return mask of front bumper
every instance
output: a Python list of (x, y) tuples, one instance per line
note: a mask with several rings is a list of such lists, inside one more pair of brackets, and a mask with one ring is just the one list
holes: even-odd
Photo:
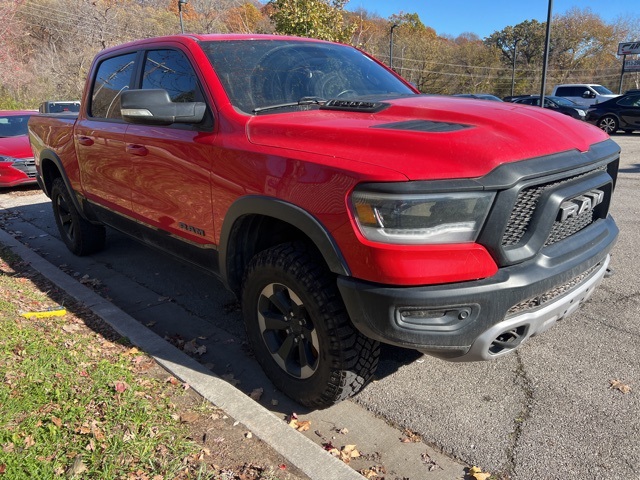
[(452, 284), (403, 288), (374, 284), (347, 277), (339, 277), (338, 285), (354, 325), (365, 335), (381, 342), (414, 349), (442, 358), (455, 361), (475, 361), (496, 358), (516, 348), (529, 338), (547, 329), (557, 321), (574, 312), (581, 303), (588, 298), (605, 275), (609, 261), (609, 254), (617, 238), (618, 230), (612, 218), (608, 216), (565, 240), (546, 247), (535, 257), (527, 261), (502, 268), (492, 278)]

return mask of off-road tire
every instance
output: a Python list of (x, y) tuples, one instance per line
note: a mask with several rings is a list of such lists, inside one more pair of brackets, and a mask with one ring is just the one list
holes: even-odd
[(371, 379), (377, 367), (380, 350), (379, 343), (364, 336), (351, 323), (334, 278), (320, 257), (303, 244), (285, 243), (257, 254), (247, 268), (243, 283), (242, 304), (246, 330), (256, 358), (269, 378), (284, 393), (301, 404), (313, 408), (327, 407), (355, 394)]
[(103, 249), (105, 245), (106, 232), (104, 226), (93, 224), (81, 217), (71, 200), (71, 196), (62, 178), (57, 178), (52, 182), (51, 194), (52, 206), (55, 220), (62, 239), (70, 251), (76, 255), (83, 256), (94, 253)]

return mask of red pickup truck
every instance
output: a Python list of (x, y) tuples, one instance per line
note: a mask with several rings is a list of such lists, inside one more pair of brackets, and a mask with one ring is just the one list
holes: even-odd
[(99, 52), (89, 73), (79, 115), (33, 116), (29, 130), (41, 187), (50, 198), (62, 238), (76, 255), (90, 254), (105, 246), (105, 226), (112, 227), (214, 273), (241, 300), (246, 329), (256, 357), (276, 386), (301, 403), (313, 407), (326, 406), (354, 394), (372, 377), (378, 362), (380, 341), (456, 361), (498, 359), (575, 310), (605, 276), (618, 229), (608, 212), (618, 168), (619, 148), (601, 129), (540, 108), (423, 94), (375, 59), (352, 47), (309, 39), (253, 35), (184, 35), (142, 40)]

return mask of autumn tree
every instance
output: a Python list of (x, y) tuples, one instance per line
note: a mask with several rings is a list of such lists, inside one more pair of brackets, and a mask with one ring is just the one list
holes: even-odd
[(349, 0), (272, 0), (268, 3), (274, 8), (271, 18), (275, 24), (276, 33), (281, 34), (315, 38), (325, 40), (347, 43), (351, 41), (354, 30), (354, 26), (346, 24), (344, 8)]

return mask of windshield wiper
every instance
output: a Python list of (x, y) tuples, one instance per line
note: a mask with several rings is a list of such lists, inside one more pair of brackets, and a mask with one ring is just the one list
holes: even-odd
[(252, 113), (256, 114), (265, 111), (298, 106), (309, 105), (323, 105), (328, 101), (320, 97), (310, 96), (302, 97), (302, 98), (296, 102), (292, 102), (261, 107), (258, 107), (252, 110)]

